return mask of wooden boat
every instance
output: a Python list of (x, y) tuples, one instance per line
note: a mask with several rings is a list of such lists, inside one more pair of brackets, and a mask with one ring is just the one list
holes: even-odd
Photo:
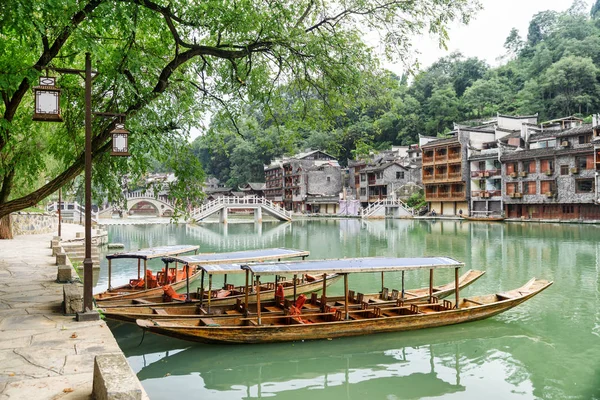
[[(209, 313), (207, 309), (196, 302), (192, 303), (156, 303), (151, 305), (139, 304), (132, 306), (103, 307), (100, 310), (105, 317), (118, 320), (133, 322), (137, 319), (196, 318), (200, 316), (217, 315), (239, 316), (258, 313), (255, 298), (250, 303), (247, 310), (242, 306), (240, 297), (240, 303), (230, 305), (228, 300), (224, 305), (226, 299), (216, 298), (213, 302)], [(384, 288), (379, 293), (365, 294), (360, 293), (349, 295), (350, 308), (360, 308), (364, 302), (380, 306), (386, 303), (395, 304), (398, 298), (403, 299), (405, 303), (419, 302), (429, 298), (429, 287), (405, 290), (403, 294), (400, 290)], [(273, 300), (274, 290), (264, 291), (265, 285), (261, 289), (261, 311), (265, 314), (284, 314), (285, 310), (281, 303)], [(462, 289), (468, 286), (484, 275), (485, 271), (470, 270), (459, 278), (459, 288)], [(455, 281), (434, 287), (433, 292), (436, 297), (441, 298), (447, 297), (455, 292)], [(327, 297), (327, 304), (331, 307), (338, 307), (344, 300), (343, 296)], [(286, 285), (287, 290), (286, 297), (293, 295), (292, 281), (283, 281)], [(296, 287), (298, 294), (312, 291), (300, 284)], [(310, 286), (317, 290), (322, 283), (320, 279)], [(330, 284), (341, 278), (339, 275), (336, 279), (328, 278), (326, 282)], [(314, 304), (321, 305), (318, 301), (311, 300)]]
[[(459, 290), (455, 290), (455, 302), (445, 300), (440, 303), (433, 295), (433, 271), (439, 268), (455, 268), (455, 282), (458, 282), (458, 270), (463, 264), (450, 258), (434, 258), (393, 259), (388, 258), (341, 260), (324, 262), (312, 269), (294, 269), (293, 264), (284, 264), (279, 267), (272, 265), (264, 267), (259, 264), (245, 267), (257, 275), (272, 274), (314, 272), (318, 267), (321, 272), (343, 274), (345, 298), (343, 309), (313, 308), (303, 308), (300, 313), (291, 306), (288, 315), (262, 316), (258, 304), (256, 316), (244, 317), (204, 317), (193, 319), (139, 319), (135, 322), (141, 327), (153, 332), (188, 340), (210, 343), (264, 343), (359, 336), (373, 333), (405, 331), (463, 323), (491, 317), (514, 307), (529, 299), (550, 286), (552, 282), (534, 278), (518, 289), (502, 293), (459, 299)], [(421, 304), (405, 304), (401, 299), (393, 306), (367, 306), (360, 310), (350, 310), (349, 306), (348, 274), (358, 272), (406, 271), (426, 268), (430, 271), (429, 301)]]
[(462, 218), (466, 220), (473, 221), (497, 222), (504, 221), (506, 218), (500, 215), (480, 215), (482, 216), (472, 215), (474, 216), (461, 215)]
[[(198, 267), (199, 265), (241, 262), (248, 262), (270, 260), (279, 260), (287, 258), (301, 257), (303, 259), (311, 253), (307, 251), (283, 248), (261, 249), (221, 253), (202, 254), (190, 256), (171, 257), (187, 252), (196, 251), (200, 246), (183, 245), (152, 248), (131, 252), (118, 253), (106, 256), (109, 261), (108, 271), (109, 275), (108, 283), (110, 289), (94, 296), (95, 300), (100, 303), (113, 306), (121, 303), (130, 304), (132, 299), (138, 299), (153, 296), (162, 296), (164, 291), (163, 286), (169, 285), (174, 292), (185, 287), (189, 288), (189, 284), (198, 278), (203, 277), (203, 272)], [(111, 279), (112, 259), (134, 258), (138, 260), (138, 278), (130, 280), (131, 283), (114, 288), (111, 287)], [(163, 270), (154, 275), (147, 267), (147, 259), (159, 258), (168, 259)], [(140, 260), (144, 260), (144, 280), (141, 276)], [(169, 267), (169, 263), (175, 263), (175, 267)], [(179, 263), (183, 264), (181, 268), (177, 268)]]

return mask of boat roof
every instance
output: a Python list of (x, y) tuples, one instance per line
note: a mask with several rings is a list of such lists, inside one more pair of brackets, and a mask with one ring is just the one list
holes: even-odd
[(251, 264), (242, 267), (251, 271), (256, 275), (292, 274), (313, 273), (349, 273), (372, 272), (401, 271), (423, 269), (454, 268), (459, 268), (465, 265), (463, 263), (448, 257), (395, 258), (393, 257), (366, 257), (364, 258), (338, 259), (330, 260), (316, 260), (288, 263), (273, 263)]
[[(261, 262), (271, 260), (279, 260), (285, 258), (304, 257), (310, 255), (309, 251), (284, 248), (269, 248), (267, 249), (260, 249), (232, 252), (203, 254), (163, 258), (163, 262), (180, 262), (192, 266), (201, 266), (207, 273), (230, 273), (234, 272), (243, 273), (240, 263), (255, 262)], [(207, 268), (210, 263), (210, 268)], [(221, 264), (221, 266), (214, 265)]]
[(116, 259), (125, 258), (142, 259), (147, 260), (162, 257), (170, 256), (198, 250), (200, 246), (196, 245), (172, 245), (168, 246), (165, 246), (142, 249), (136, 251), (116, 253), (105, 256), (108, 259)]

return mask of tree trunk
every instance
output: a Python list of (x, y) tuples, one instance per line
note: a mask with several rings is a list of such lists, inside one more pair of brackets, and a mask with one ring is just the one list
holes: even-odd
[(0, 239), (13, 239), (11, 222), (10, 215), (11, 214), (9, 214), (0, 218)]

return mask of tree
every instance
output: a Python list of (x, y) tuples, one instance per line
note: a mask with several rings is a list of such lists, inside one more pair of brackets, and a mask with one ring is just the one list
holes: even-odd
[(600, 0), (596, 0), (596, 1), (593, 5), (590, 12), (590, 16), (594, 19), (598, 17), (600, 12)]
[(524, 44), (521, 38), (517, 29), (513, 27), (510, 32), (504, 43), (504, 47), (507, 51), (508, 57), (512, 58), (517, 56), (522, 48)]
[[(175, 149), (174, 144), (186, 141), (186, 132), (210, 106), (224, 107), (234, 121), (239, 105), (255, 101), (277, 104), (274, 90), (282, 81), (299, 92), (310, 92), (318, 101), (308, 102), (313, 109), (328, 110), (327, 104), (335, 106), (343, 96), (350, 93), (358, 70), (372, 68), (376, 59), (362, 41), (364, 29), (382, 31), (384, 51), (401, 58), (410, 52), (410, 39), (424, 28), (439, 34), (443, 43), (446, 38), (446, 24), (457, 18), (467, 21), (476, 8), (473, 0), (458, 0), (449, 4), (433, 0), (380, 3), (366, 0), (352, 0), (344, 3), (308, 0), (278, 2), (241, 0), (234, 2), (172, 0), (167, 7), (151, 0), (59, 0), (48, 2), (29, 0), (4, 0), (0, 15), (0, 93), (2, 98), (0, 126), (0, 217), (36, 203), (78, 175), (83, 169), (82, 140), (82, 94), (80, 78), (73, 76), (59, 76), (59, 82), (66, 100), (63, 104), (66, 122), (53, 128), (31, 123), (31, 87), (48, 67), (82, 68), (84, 52), (91, 52), (98, 74), (94, 86), (94, 111), (127, 113), (133, 156), (131, 160), (114, 161), (104, 156), (109, 150), (111, 121), (95, 121), (92, 145), (96, 184), (108, 184), (99, 171), (115, 177), (132, 168), (138, 172), (143, 171), (150, 153), (159, 158)], [(22, 175), (36, 176), (44, 173), (44, 157), (60, 161), (61, 169), (50, 180), (18, 198), (14, 198), (15, 177)]]
[(475, 82), (466, 91), (463, 97), (463, 102), (466, 107), (477, 110), (477, 118), (490, 115), (495, 115), (499, 110), (499, 106), (504, 102), (509, 89), (496, 78), (487, 80), (482, 79)]
[(590, 112), (592, 108), (598, 104), (597, 98), (600, 93), (600, 89), (597, 81), (598, 69), (590, 58), (585, 58), (573, 56), (569, 56), (561, 59), (548, 68), (543, 77), (543, 87), (548, 94), (552, 99), (552, 107), (555, 112), (570, 115), (574, 113)]

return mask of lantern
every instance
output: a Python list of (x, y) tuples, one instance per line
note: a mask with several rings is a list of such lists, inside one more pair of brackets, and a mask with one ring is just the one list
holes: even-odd
[(63, 121), (60, 108), (60, 94), (61, 90), (55, 86), (55, 77), (39, 77), (39, 86), (34, 86), (35, 109), (33, 117), (33, 121), (61, 122)]
[(112, 139), (112, 149), (111, 156), (129, 156), (130, 154), (128, 150), (128, 136), (129, 132), (125, 129), (123, 123), (115, 123), (115, 129), (111, 131)]

